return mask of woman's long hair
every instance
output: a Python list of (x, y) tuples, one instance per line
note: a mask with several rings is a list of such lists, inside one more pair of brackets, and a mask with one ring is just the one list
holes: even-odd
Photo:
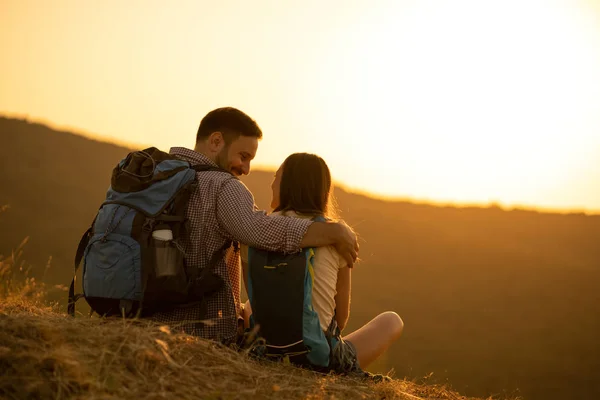
[(305, 153), (294, 153), (287, 157), (282, 166), (279, 199), (279, 206), (274, 210), (279, 212), (294, 211), (300, 214), (311, 216), (316, 216), (320, 215), (330, 219), (338, 218), (335, 202), (332, 193), (332, 183), (330, 171), (324, 160), (315, 154)]

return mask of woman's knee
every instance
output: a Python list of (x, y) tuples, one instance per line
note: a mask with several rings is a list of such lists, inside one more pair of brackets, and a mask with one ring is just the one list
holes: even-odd
[(400, 316), (395, 312), (389, 311), (381, 314), (384, 319), (385, 317), (386, 324), (393, 339), (394, 340), (398, 339), (401, 335), (403, 331), (404, 327), (404, 323)]

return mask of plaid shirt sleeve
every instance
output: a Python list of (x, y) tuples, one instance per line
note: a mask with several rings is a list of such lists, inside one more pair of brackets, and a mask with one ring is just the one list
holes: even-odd
[(217, 198), (217, 219), (220, 226), (231, 238), (247, 245), (265, 250), (292, 253), (299, 251), (302, 239), (312, 221), (304, 219), (292, 218), (281, 216), (269, 216), (263, 211), (258, 210), (254, 203), (254, 199), (251, 193), (243, 183), (236, 179), (229, 179), (222, 185)]

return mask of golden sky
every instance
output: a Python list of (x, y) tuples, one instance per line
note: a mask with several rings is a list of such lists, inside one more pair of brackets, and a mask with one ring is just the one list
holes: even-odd
[(122, 141), (165, 148), (182, 145), (192, 147), (200, 119), (208, 110), (227, 105), (238, 107), (254, 117), (265, 132), (254, 167), (276, 167), (290, 152), (307, 151), (321, 155), (328, 163), (336, 180), (349, 188), (381, 195), (447, 203), (496, 203), (550, 209), (600, 210), (600, 1), (583, 0), (443, 0), (245, 1), (176, 1), (171, 3), (146, 0), (124, 1), (0, 0), (0, 113), (37, 119)]

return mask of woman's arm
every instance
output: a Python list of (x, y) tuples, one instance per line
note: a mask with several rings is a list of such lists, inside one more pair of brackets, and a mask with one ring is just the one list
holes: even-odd
[(244, 329), (249, 328), (250, 324), (249, 318), (252, 313), (249, 297), (248, 288), (248, 282), (247, 278), (248, 274), (248, 246), (242, 243), (241, 249), (241, 253), (242, 275), (245, 289), (247, 294), (248, 300), (243, 305), (242, 312), (242, 316), (244, 319)]
[(244, 286), (245, 289), (248, 296), (249, 297), (247, 281), (248, 265), (248, 245), (244, 244), (241, 244), (240, 249), (240, 256), (242, 268), (242, 275)]
[(345, 327), (349, 318), (350, 310), (351, 288), (351, 268), (344, 266), (338, 270), (338, 275), (336, 287), (337, 292), (335, 297), (336, 313), (336, 321), (341, 332)]

